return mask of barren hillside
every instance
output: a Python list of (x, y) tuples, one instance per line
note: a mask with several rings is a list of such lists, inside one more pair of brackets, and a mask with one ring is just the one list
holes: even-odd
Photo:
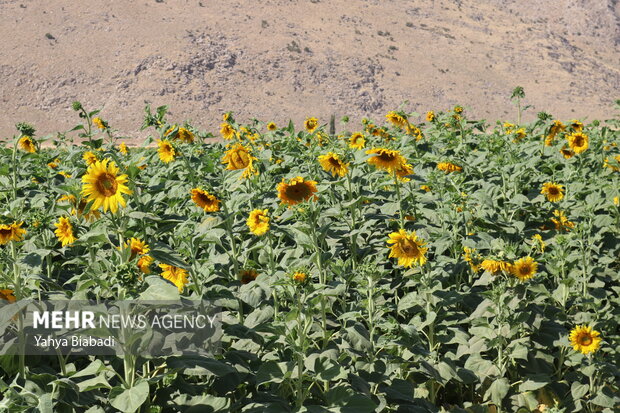
[(421, 112), (446, 109), (457, 103), (465, 105), (471, 115), (489, 118), (515, 118), (509, 98), (513, 86), (522, 85), (533, 108), (526, 119), (543, 109), (561, 118), (610, 118), (614, 100), (620, 97), (620, 3), (614, 0), (489, 0), (383, 1), (303, 0), (223, 1), (201, 0), (77, 1), (0, 0), (0, 137), (12, 135), (16, 121), (33, 122), (41, 135), (72, 128), (78, 118), (69, 105), (78, 98), (88, 109), (103, 108), (102, 116), (114, 127), (138, 138), (145, 102), (169, 105), (174, 121), (192, 120), (199, 127), (215, 132), (224, 111), (233, 110), (241, 121), (254, 117), (281, 123), (291, 118), (297, 122), (312, 114), (326, 122), (330, 114), (381, 117), (407, 100), (406, 109)]

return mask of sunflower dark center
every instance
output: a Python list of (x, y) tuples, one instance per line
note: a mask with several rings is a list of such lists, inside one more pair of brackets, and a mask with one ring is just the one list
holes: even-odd
[(12, 232), (10, 228), (6, 229), (2, 228), (4, 229), (0, 229), (0, 237), (6, 237), (10, 236)]
[(530, 273), (531, 269), (529, 265), (525, 264), (527, 265), (522, 265), (520, 268), (520, 272), (522, 275), (526, 275)]
[(574, 141), (574, 145), (579, 147), (583, 146), (584, 142), (583, 138), (581, 136), (577, 136)]
[(100, 175), (97, 180), (96, 185), (98, 192), (106, 197), (114, 196), (117, 192), (118, 185), (116, 181), (116, 177), (109, 173), (105, 172)]
[(554, 195), (558, 195), (559, 192), (557, 188), (555, 187), (550, 187), (549, 190), (549, 194)]
[(382, 153), (377, 157), (382, 161), (387, 162), (391, 162), (396, 158), (394, 155), (387, 153)]
[(584, 335), (583, 337), (582, 335), (580, 342), (581, 344), (586, 346), (591, 344), (593, 340), (592, 339), (589, 335)]
[(416, 244), (410, 240), (406, 239), (402, 241), (401, 247), (404, 253), (408, 255), (412, 255), (417, 254), (418, 250), (417, 244)]

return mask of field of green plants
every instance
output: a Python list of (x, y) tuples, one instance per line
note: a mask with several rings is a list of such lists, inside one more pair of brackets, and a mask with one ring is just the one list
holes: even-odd
[(514, 123), (470, 119), (464, 107), (420, 114), (391, 111), (382, 119), (366, 119), (355, 126), (343, 117), (337, 135), (333, 123), (310, 117), (301, 125), (256, 121), (240, 125), (231, 113), (224, 113), (220, 131), (214, 135), (167, 117), (166, 107), (146, 108), (143, 128), (153, 135), (140, 147), (130, 147), (99, 111), (89, 111), (76, 101), (73, 105), (79, 125), (69, 132), (39, 138), (33, 125), (19, 123), (14, 137), (4, 137), (0, 155), (0, 299), (95, 300), (205, 298), (222, 307), (222, 350), (212, 356), (32, 356), (0, 355), (0, 412), (440, 412), (619, 412), (620, 408), (620, 117), (598, 121), (559, 119), (541, 111), (532, 123), (521, 122), (521, 107)]

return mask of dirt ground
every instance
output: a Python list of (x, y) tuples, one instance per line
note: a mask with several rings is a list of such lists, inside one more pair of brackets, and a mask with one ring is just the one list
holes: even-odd
[(13, 135), (16, 121), (33, 122), (40, 136), (72, 128), (78, 119), (70, 103), (79, 99), (88, 109), (103, 108), (101, 117), (138, 143), (147, 132), (139, 132), (146, 101), (154, 106), (168, 104), (172, 121), (191, 120), (197, 127), (216, 133), (224, 111), (233, 111), (242, 122), (253, 118), (282, 124), (290, 119), (300, 123), (306, 116), (315, 116), (325, 123), (331, 114), (348, 115), (356, 122), (364, 115), (382, 119), (386, 112), (402, 106), (409, 111), (445, 110), (458, 103), (466, 107), (470, 116), (514, 121), (515, 111), (509, 98), (513, 86), (522, 85), (527, 95), (525, 102), (534, 106), (526, 112), (526, 121), (543, 109), (561, 119), (607, 119), (614, 113), (613, 102), (620, 97), (620, 2), (609, 0), (476, 0), (386, 1), (300, 0), (224, 1), (200, 0), (76, 1), (0, 0), (0, 138)]

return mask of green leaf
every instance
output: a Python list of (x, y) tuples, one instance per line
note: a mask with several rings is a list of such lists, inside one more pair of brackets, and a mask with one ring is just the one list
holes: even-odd
[(495, 405), (501, 406), (504, 399), (508, 393), (510, 389), (510, 385), (509, 381), (505, 378), (500, 378), (493, 381), (493, 382), (487, 391), (485, 395), (485, 399), (491, 398), (490, 399)]
[(180, 298), (178, 288), (168, 281), (159, 276), (148, 276), (145, 280), (149, 287), (139, 295), (140, 300), (152, 301), (163, 300), (177, 300)]
[(139, 409), (141, 405), (145, 402), (149, 394), (149, 386), (147, 381), (141, 381), (129, 389), (124, 389), (121, 387), (115, 387), (110, 392), (111, 405), (122, 412), (127, 413), (132, 413)]

